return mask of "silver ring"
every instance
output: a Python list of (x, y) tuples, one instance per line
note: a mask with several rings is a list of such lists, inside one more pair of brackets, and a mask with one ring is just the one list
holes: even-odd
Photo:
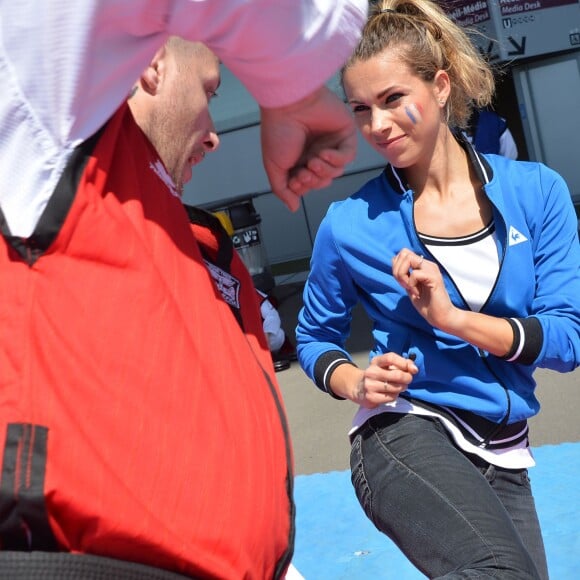
[(424, 257), (423, 255), (419, 255), (419, 262), (415, 269), (419, 269), (423, 263)]
[(387, 392), (388, 392), (388, 383), (386, 382), (382, 383), (384, 384), (384, 391)]

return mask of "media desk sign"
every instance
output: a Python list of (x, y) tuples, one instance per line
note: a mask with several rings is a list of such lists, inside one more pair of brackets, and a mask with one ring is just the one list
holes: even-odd
[(448, 0), (441, 3), (448, 15), (459, 25), (468, 29), (477, 31), (470, 36), (472, 41), (483, 54), (491, 61), (497, 61), (500, 57), (500, 52), (497, 40), (498, 36), (490, 9), (491, 2), (487, 0)]
[(473, 42), (490, 61), (511, 61), (573, 49), (580, 48), (580, 0), (447, 0), (440, 3), (447, 13), (458, 24), (476, 32), (470, 36)]
[(580, 0), (496, 0), (492, 9), (496, 16), (496, 27), (499, 31), (500, 48), (502, 60), (508, 61), (567, 50), (580, 47)]

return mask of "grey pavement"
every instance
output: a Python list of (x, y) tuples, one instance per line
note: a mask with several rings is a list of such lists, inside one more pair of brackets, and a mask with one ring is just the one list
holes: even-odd
[[(350, 448), (347, 435), (356, 406), (349, 401), (338, 401), (319, 391), (303, 372), (295, 361), (289, 369), (276, 374), (281, 388), (289, 420), (294, 449), (296, 474), (324, 473), (330, 471), (340, 471), (348, 469)], [(541, 369), (536, 372), (537, 392), (541, 405), (540, 413), (530, 421), (530, 436), (532, 447), (563, 442), (580, 442), (580, 368), (571, 373), (562, 374)], [(280, 303), (279, 309), (284, 327), (289, 336), (293, 337), (302, 297), (302, 282), (277, 285), (274, 292)], [(362, 366), (367, 362), (370, 339), (370, 326), (362, 309), (358, 308), (354, 313), (349, 349), (357, 364)]]

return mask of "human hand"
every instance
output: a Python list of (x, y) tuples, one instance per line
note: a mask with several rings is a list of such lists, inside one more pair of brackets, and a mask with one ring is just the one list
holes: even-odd
[(295, 104), (280, 108), (261, 108), (261, 136), (263, 163), (273, 191), (293, 212), (299, 207), (300, 198), (310, 190), (324, 188), (331, 184), (333, 179), (342, 175), (345, 166), (355, 158), (356, 150), (356, 129), (350, 112), (338, 97), (325, 86)]
[(418, 312), (433, 326), (443, 330), (449, 327), (451, 320), (456, 314), (458, 309), (453, 305), (446, 290), (440, 270), (436, 263), (426, 260), (422, 256), (404, 248), (394, 257), (392, 262), (394, 278), (406, 291), (412, 303)]
[(401, 392), (405, 391), (418, 370), (414, 362), (395, 353), (391, 352), (374, 357), (371, 361), (369, 366), (364, 370), (355, 390), (355, 399), (362, 407), (373, 408), (381, 404), (395, 401)]

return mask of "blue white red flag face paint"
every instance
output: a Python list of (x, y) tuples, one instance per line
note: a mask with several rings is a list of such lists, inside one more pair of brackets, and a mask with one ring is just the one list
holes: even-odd
[(420, 106), (417, 105), (413, 103), (405, 106), (405, 111), (407, 115), (411, 121), (414, 125), (420, 123), (422, 120), (422, 116)]

